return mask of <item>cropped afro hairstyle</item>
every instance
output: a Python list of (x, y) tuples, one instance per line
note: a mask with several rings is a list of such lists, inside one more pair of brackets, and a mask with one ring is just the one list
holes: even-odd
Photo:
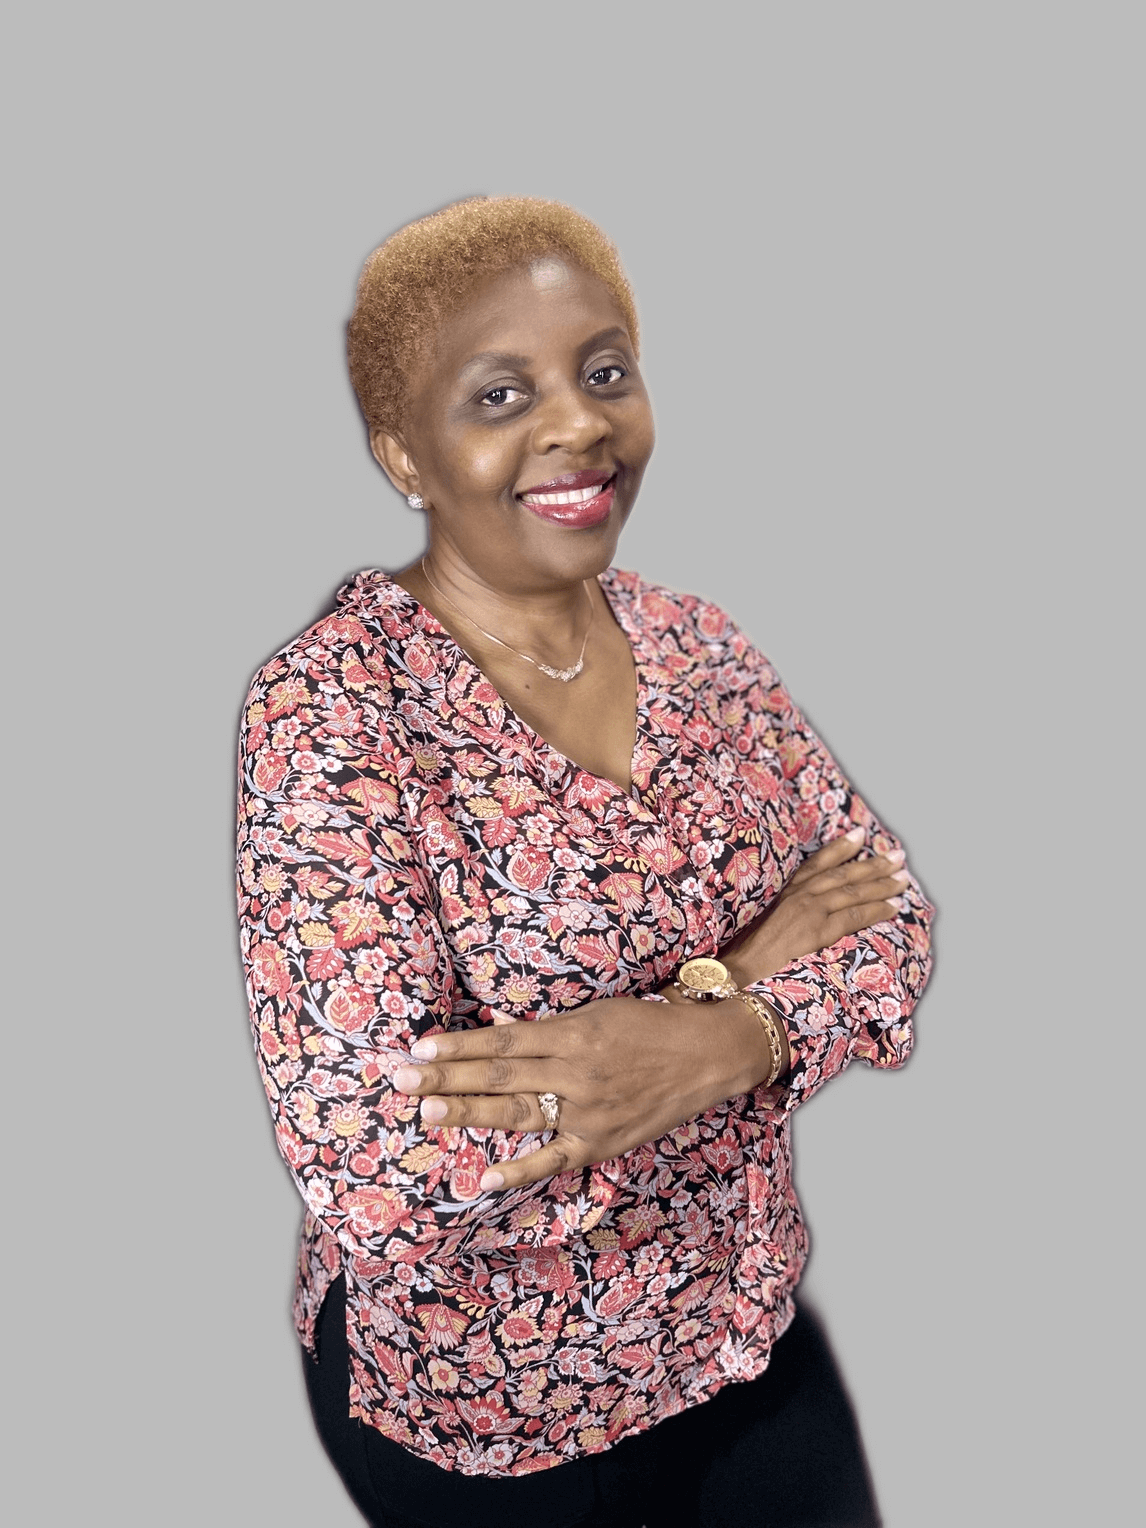
[(519, 197), (475, 197), (458, 202), (401, 228), (371, 254), (363, 267), (347, 332), (350, 377), (368, 426), (393, 434), (401, 432), (413, 370), (428, 349), (442, 320), (460, 307), (472, 289), (483, 279), (545, 256), (564, 256), (601, 281), (623, 313), (635, 349), (639, 341), (634, 298), (614, 245), (594, 223), (573, 209), (553, 201)]

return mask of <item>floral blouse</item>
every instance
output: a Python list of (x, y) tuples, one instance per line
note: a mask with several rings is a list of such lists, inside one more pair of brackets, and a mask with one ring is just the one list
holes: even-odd
[(761, 1371), (788, 1321), (808, 1242), (791, 1180), (789, 1112), (856, 1057), (881, 1068), (902, 1065), (912, 1045), (911, 1012), (929, 974), (929, 904), (911, 881), (899, 915), (754, 984), (787, 1024), (792, 1068), (781, 1084), (732, 1099), (623, 1157), (519, 1189), (481, 1194), (483, 1169), (538, 1146), (538, 1135), (423, 1125), (416, 1101), (392, 1090), (389, 1077), (421, 1035), (491, 1022), (491, 1004), (524, 1020), (621, 993), (650, 994), (689, 956), (715, 953), (768, 906), (807, 854), (857, 824), (866, 830), (865, 854), (896, 847), (805, 722), (765, 659), (719, 608), (610, 569), (600, 583), (633, 649), (639, 681), (632, 794), (563, 757), (524, 724), (430, 613), (384, 573), (369, 570), (340, 592), (338, 609), (287, 646), (254, 678), (240, 747), (239, 908), (252, 1023), (279, 1144), (306, 1203), (294, 1315), (309, 1346), (324, 1293), (339, 1272), (346, 1278), (352, 1414), (442, 1468), (498, 1476), (526, 1474), (602, 1449)]

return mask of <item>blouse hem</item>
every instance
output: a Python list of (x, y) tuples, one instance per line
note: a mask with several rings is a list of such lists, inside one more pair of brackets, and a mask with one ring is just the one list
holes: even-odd
[(655, 1414), (646, 1414), (612, 1437), (604, 1439), (597, 1445), (558, 1455), (535, 1456), (517, 1468), (483, 1470), (464, 1466), (442, 1450), (422, 1451), (391, 1436), (374, 1418), (388, 1414), (359, 1404), (350, 1404), (350, 1417), (376, 1428), (389, 1441), (404, 1449), (422, 1462), (432, 1464), (448, 1472), (474, 1478), (507, 1479), (542, 1473), (559, 1466), (607, 1452), (624, 1439), (648, 1432), (664, 1421), (711, 1400), (729, 1384), (748, 1383), (761, 1377), (770, 1364), (774, 1346), (789, 1328), (796, 1314), (793, 1295), (789, 1294), (776, 1312), (777, 1320), (759, 1362), (750, 1364), (740, 1373), (716, 1373), (690, 1387), (680, 1387), (667, 1404), (660, 1405)]

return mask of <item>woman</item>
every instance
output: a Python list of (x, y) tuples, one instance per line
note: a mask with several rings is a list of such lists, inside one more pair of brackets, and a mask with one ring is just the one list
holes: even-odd
[(877, 1520), (849, 1407), (816, 1326), (792, 1301), (807, 1245), (790, 1174), (789, 1113), (852, 1058), (897, 1067), (911, 1048), (910, 1014), (928, 975), (928, 907), (893, 838), (855, 794), (763, 658), (720, 610), (611, 568), (654, 441), (631, 294), (611, 245), (591, 223), (556, 203), (474, 199), (401, 230), (366, 263), (348, 333), (351, 372), (379, 465), (427, 521), (427, 554), (398, 575), (364, 572), (340, 595), (340, 606), (265, 665), (251, 689), (241, 753), (240, 906), (253, 1021), (279, 1143), (307, 1203), (296, 1306), (314, 1412), (327, 1449), (368, 1521), (391, 1524), (871, 1523)]

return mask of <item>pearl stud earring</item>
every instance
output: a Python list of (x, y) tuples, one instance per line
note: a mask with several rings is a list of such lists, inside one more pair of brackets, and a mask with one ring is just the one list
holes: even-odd
[(411, 509), (418, 510), (424, 509), (424, 501), (422, 497), (419, 493), (415, 492), (407, 495), (407, 502)]

